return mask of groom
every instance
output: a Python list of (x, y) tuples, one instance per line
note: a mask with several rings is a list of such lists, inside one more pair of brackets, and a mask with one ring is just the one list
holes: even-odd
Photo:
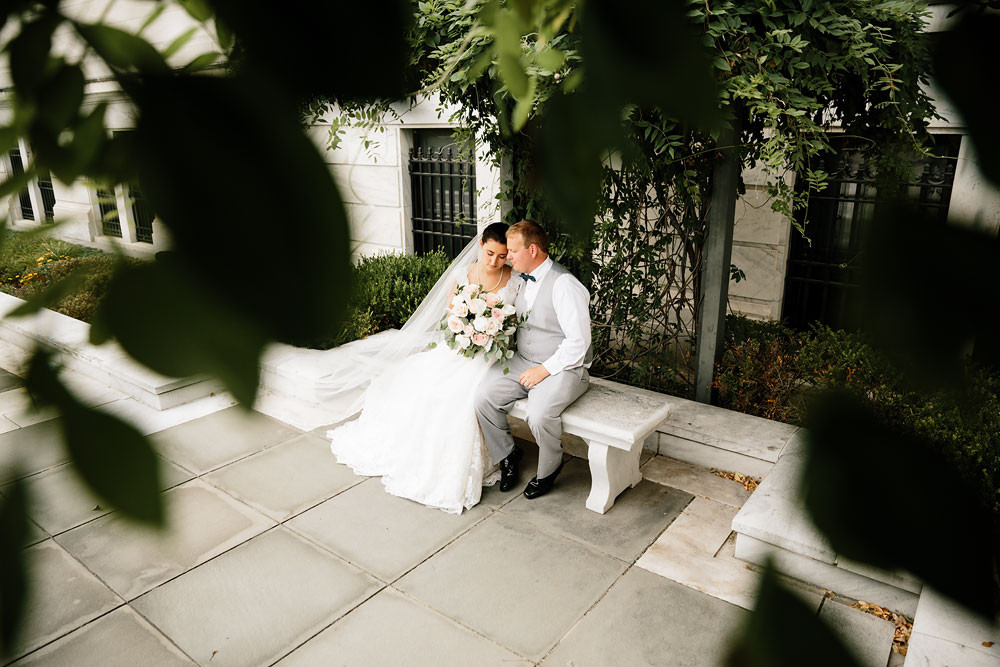
[(588, 291), (574, 276), (548, 256), (548, 237), (537, 223), (525, 220), (512, 225), (506, 233), (508, 257), (513, 267), (526, 280), (514, 301), (518, 316), (529, 313), (517, 332), (517, 352), (510, 361), (510, 373), (504, 376), (500, 364), (494, 365), (477, 389), (476, 404), (477, 416), (493, 461), (500, 461), (501, 474), (500, 491), (509, 491), (517, 482), (518, 462), (522, 454), (515, 446), (506, 416), (515, 401), (527, 397), (527, 423), (539, 447), (539, 461), (536, 475), (524, 489), (525, 498), (534, 499), (550, 491), (562, 467), (562, 411), (586, 391), (589, 380), (588, 368), (592, 358)]

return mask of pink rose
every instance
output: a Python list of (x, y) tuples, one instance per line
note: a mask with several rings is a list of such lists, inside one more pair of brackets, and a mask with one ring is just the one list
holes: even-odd
[(472, 324), (465, 324), (463, 330), (464, 335), (470, 337), (475, 334), (475, 330)]
[(448, 320), (448, 326), (450, 331), (454, 333), (458, 333), (462, 331), (463, 327), (463, 323), (459, 319), (455, 317), (450, 317)]
[(484, 333), (477, 333), (472, 336), (472, 342), (476, 345), (481, 347), (485, 345), (490, 338)]
[(452, 313), (456, 316), (461, 318), (467, 316), (469, 312), (468, 306), (464, 303), (460, 303), (455, 305), (452, 309)]
[(491, 293), (487, 293), (484, 298), (488, 307), (491, 308), (495, 307), (500, 300), (499, 296), (495, 294)]
[(461, 292), (467, 297), (470, 297), (477, 292), (480, 286), (472, 283), (468, 283), (470, 284), (465, 285)]
[(498, 319), (502, 320), (504, 316), (503, 311), (499, 308), (494, 307), (492, 310), (492, 316), (494, 319)]

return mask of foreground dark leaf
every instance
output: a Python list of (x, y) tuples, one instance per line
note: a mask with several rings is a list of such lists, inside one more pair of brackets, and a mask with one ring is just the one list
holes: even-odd
[[(212, 300), (222, 298), (246, 321), (253, 322), (263, 335), (284, 340), (298, 340), (329, 335), (337, 324), (350, 292), (350, 254), (345, 211), (328, 166), (299, 124), (296, 112), (275, 101), (282, 95), (263, 80), (192, 75), (185, 77), (146, 77), (134, 95), (140, 114), (134, 137), (137, 154), (158, 156), (139, 165), (139, 187), (160, 220), (170, 229), (174, 252), (190, 280)], [(135, 319), (154, 318), (161, 304), (146, 298), (131, 304)]]
[[(805, 504), (817, 526), (823, 531), (838, 554), (890, 570), (898, 569), (910, 572), (934, 588), (984, 616), (991, 617), (1000, 607), (1000, 593), (997, 522), (995, 517), (969, 489), (952, 464), (917, 437), (891, 429), (876, 420), (864, 405), (846, 393), (831, 391), (817, 398), (808, 415), (809, 450), (803, 478)], [(878, 512), (873, 512), (871, 498), (863, 489), (877, 489), (881, 497), (906, 499), (906, 511), (893, 513), (891, 522)]]
[(687, 4), (678, 0), (639, 0), (623, 3), (612, 0), (592, 0), (585, 4), (581, 21), (583, 53), (587, 83), (594, 96), (593, 103), (608, 99), (614, 105), (632, 104), (661, 107), (665, 114), (707, 129), (717, 127), (721, 119), (710, 54), (702, 43), (704, 29), (686, 17)]
[(396, 100), (413, 91), (404, 90), (404, 73), (407, 57), (405, 35), (411, 19), (410, 3), (400, 0), (367, 3), (315, 2), (307, 0), (291, 0), (247, 3), (242, 0), (210, 0), (218, 17), (234, 35), (238, 47), (245, 55), (247, 68), (268, 74), (294, 96), (308, 99), (318, 96), (336, 99), (381, 97)]
[(974, 10), (964, 12), (964, 19), (952, 30), (936, 34), (936, 48), (934, 53), (935, 81), (944, 91), (961, 114), (962, 120), (974, 145), (978, 167), (994, 185), (1000, 185), (1000, 125), (996, 124), (995, 111), (1000, 100), (1000, 62), (993, 49), (1000, 30), (1000, 16), (994, 13), (981, 14)]
[(878, 221), (867, 244), (862, 292), (864, 329), (871, 333), (886, 355), (904, 371), (909, 379), (930, 390), (948, 386), (959, 389), (964, 381), (964, 357), (976, 349), (983, 360), (996, 356), (1000, 329), (1000, 292), (995, 289), (995, 272), (1000, 263), (1000, 242), (994, 237), (928, 219), (910, 209), (901, 206), (887, 212)]
[[(105, 333), (111, 333), (131, 356), (159, 373), (174, 377), (185, 377), (205, 373), (218, 377), (242, 404), (251, 405), (256, 395), (259, 375), (258, 359), (267, 339), (258, 324), (235, 308), (210, 286), (199, 284), (193, 271), (174, 261), (159, 260), (155, 263), (118, 270), (96, 314), (95, 343)], [(151, 294), (157, 295), (155, 302), (148, 301)], [(144, 303), (149, 306), (140, 310), (137, 306)]]
[(164, 511), (160, 492), (159, 461), (148, 442), (135, 427), (109, 414), (84, 406), (63, 386), (51, 365), (50, 354), (40, 348), (32, 359), (26, 385), (31, 394), (42, 403), (52, 405), (58, 410), (65, 443), (76, 470), (95, 494), (117, 508), (128, 517), (158, 526), (164, 523)]
[(16, 480), (4, 487), (4, 493), (0, 502), (0, 649), (5, 657), (10, 654), (17, 639), (25, 601), (27, 596), (27, 581), (23, 547), (27, 539), (28, 529), (26, 489), (20, 480)]
[(766, 568), (762, 578), (754, 611), (732, 645), (726, 664), (730, 667), (799, 667), (807, 662), (812, 667), (858, 667), (860, 663), (826, 624), (819, 619), (814, 609), (805, 604), (801, 599), (780, 585), (773, 563)]

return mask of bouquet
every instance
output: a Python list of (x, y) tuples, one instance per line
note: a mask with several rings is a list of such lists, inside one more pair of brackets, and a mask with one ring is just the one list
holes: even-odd
[(504, 374), (509, 373), (509, 359), (513, 357), (513, 335), (524, 318), (518, 318), (513, 304), (504, 304), (496, 294), (484, 291), (481, 285), (470, 284), (457, 287), (450, 306), (440, 324), (445, 333), (445, 341), (448, 346), (464, 356), (472, 358), (482, 351), (487, 362), (498, 361), (504, 364)]

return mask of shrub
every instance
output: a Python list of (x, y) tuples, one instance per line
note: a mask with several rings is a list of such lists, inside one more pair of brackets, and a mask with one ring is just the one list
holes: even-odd
[[(117, 258), (106, 255), (76, 257), (53, 262), (48, 266), (45, 281), (33, 281), (20, 288), (9, 291), (15, 296), (26, 299), (44, 290), (51, 283), (66, 277), (71, 273), (78, 271), (82, 274), (82, 283), (74, 290), (54, 305), (51, 309), (84, 322), (91, 322), (94, 313), (112, 278)], [(139, 263), (139, 260), (130, 259), (125, 261)]]
[(724, 349), (713, 384), (718, 391), (718, 403), (723, 407), (765, 418), (797, 423), (801, 418), (804, 386), (803, 376), (798, 363), (798, 350), (801, 343), (797, 334), (779, 322), (751, 320), (742, 316), (728, 316)]

